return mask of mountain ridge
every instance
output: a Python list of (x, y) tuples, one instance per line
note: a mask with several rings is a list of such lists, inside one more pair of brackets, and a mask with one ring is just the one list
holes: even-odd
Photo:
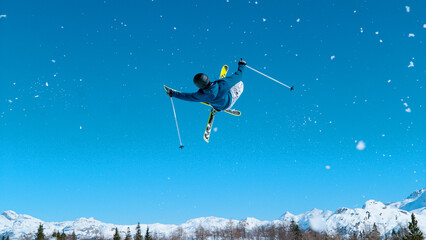
[[(331, 234), (338, 232), (344, 234), (371, 230), (375, 223), (381, 235), (386, 234), (406, 226), (410, 220), (411, 213), (415, 213), (420, 229), (426, 233), (426, 188), (414, 192), (402, 201), (390, 203), (385, 203), (375, 200), (367, 200), (362, 207), (353, 209), (344, 207), (339, 208), (335, 211), (323, 210), (315, 208), (302, 214), (295, 215), (287, 211), (277, 219), (270, 221), (264, 221), (253, 218), (248, 218), (244, 219), (244, 223), (247, 229), (252, 229), (258, 226), (265, 226), (273, 224), (277, 225), (281, 224), (288, 225), (293, 221), (299, 224), (302, 229), (312, 229), (319, 232), (325, 232)], [(73, 221), (55, 222), (45, 222), (41, 220), (25, 214), (19, 214), (13, 211), (9, 210), (0, 214), (0, 235), (8, 235), (11, 240), (20, 239), (36, 232), (40, 223), (43, 224), (46, 235), (50, 235), (55, 231), (63, 231), (67, 234), (71, 234), (74, 231), (79, 238), (90, 238), (99, 237), (112, 238), (116, 227), (119, 231), (123, 236), (129, 227), (133, 235), (137, 225), (117, 225), (110, 223), (104, 223), (92, 217), (88, 218), (79, 218)], [(180, 228), (189, 236), (193, 235), (198, 227), (201, 226), (206, 229), (225, 229), (231, 222), (235, 227), (241, 222), (238, 220), (228, 219), (211, 216), (191, 219), (179, 225), (155, 223), (151, 224), (140, 224), (144, 232), (148, 226), (153, 233), (162, 234), (168, 237)]]

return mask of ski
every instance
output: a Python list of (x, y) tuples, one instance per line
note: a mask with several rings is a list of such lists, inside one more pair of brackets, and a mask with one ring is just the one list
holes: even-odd
[[(214, 115), (215, 116), (217, 111), (211, 106), (211, 111), (210, 114), (206, 128), (204, 134), (204, 139), (208, 144), (210, 136), (213, 123), (214, 119)], [(221, 70), (220, 77), (219, 79), (225, 78), (228, 70), (230, 68), (226, 65), (224, 65)], [(211, 105), (207, 104), (208, 105), (210, 106)], [(202, 103), (205, 104), (207, 103)]]
[(216, 115), (216, 110), (213, 108), (211, 108), (211, 110), (207, 125), (204, 133), (204, 139), (208, 144), (209, 140), (211, 131), (214, 119), (215, 113)]
[[(232, 109), (228, 109), (226, 110), (222, 110), (225, 112), (234, 116), (240, 116), (241, 114), (242, 113), (238, 110)], [(202, 102), (199, 103), (201, 103), (208, 106), (213, 107), (210, 104)], [(216, 111), (218, 112), (217, 109)]]
[(220, 77), (219, 79), (225, 78), (227, 74), (229, 67), (226, 65), (224, 65), (221, 70)]
[(241, 116), (241, 112), (238, 110), (232, 109), (228, 109), (223, 111), (234, 116)]

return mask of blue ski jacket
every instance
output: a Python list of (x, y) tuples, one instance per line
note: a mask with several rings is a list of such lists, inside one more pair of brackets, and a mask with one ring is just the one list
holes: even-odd
[(242, 64), (238, 66), (238, 69), (235, 73), (228, 77), (214, 81), (208, 88), (204, 89), (200, 89), (194, 93), (185, 93), (174, 91), (172, 92), (172, 96), (183, 100), (195, 102), (204, 102), (209, 104), (217, 110), (221, 111), (227, 109), (230, 105), (232, 101), (232, 95), (230, 89), (236, 84), (242, 80), (242, 75), (245, 68), (245, 65)]

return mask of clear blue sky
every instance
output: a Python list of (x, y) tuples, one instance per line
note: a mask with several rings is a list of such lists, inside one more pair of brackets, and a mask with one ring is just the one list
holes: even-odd
[[(181, 223), (194, 217), (211, 216), (239, 219), (253, 217), (264, 220), (276, 219), (287, 210), (296, 214), (315, 208), (334, 210), (340, 207), (361, 207), (366, 200), (397, 201), (426, 185), (425, 39), (425, 1), (314, 1), (239, 1), (235, 0), (207, 1), (30, 1), (2, 0), (0, 7), (0, 211), (10, 210), (31, 215), (47, 221), (71, 220), (85, 216), (117, 224), (154, 223)], [(215, 79), (222, 65), (228, 64), (233, 72), (241, 56), (249, 65), (295, 87), (293, 92), (247, 69), (244, 75), (245, 91), (234, 107), (244, 113), (239, 118), (220, 112), (216, 117), (210, 143), (205, 143), (202, 137), (210, 109), (200, 104), (174, 100), (185, 149), (180, 150), (170, 102), (163, 89), (163, 84), (182, 91), (196, 91), (191, 78), (200, 71)], [(360, 140), (366, 144), (362, 151), (356, 148)]]

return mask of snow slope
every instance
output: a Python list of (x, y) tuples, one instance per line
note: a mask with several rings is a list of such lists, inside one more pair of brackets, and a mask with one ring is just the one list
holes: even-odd
[[(277, 219), (272, 221), (263, 221), (253, 218), (249, 218), (245, 219), (247, 229), (251, 229), (257, 226), (275, 224), (288, 224), (292, 221), (296, 222), (304, 229), (310, 228), (316, 231), (332, 233), (340, 232), (345, 233), (357, 232), (371, 229), (374, 223), (377, 225), (378, 229), (382, 234), (389, 233), (394, 229), (396, 230), (407, 225), (410, 220), (411, 212), (416, 215), (420, 229), (426, 233), (426, 188), (410, 194), (410, 196), (400, 202), (388, 203), (372, 200), (367, 201), (362, 208), (348, 209), (350, 208), (340, 208), (333, 212), (314, 209), (303, 214), (295, 215), (287, 212)], [(101, 222), (93, 218), (80, 218), (74, 221), (56, 222), (45, 222), (39, 219), (23, 214), (18, 214), (12, 211), (5, 211), (0, 216), (0, 235), (9, 235), (12, 240), (19, 239), (26, 236), (35, 233), (40, 223), (44, 226), (46, 235), (49, 235), (56, 231), (64, 232), (70, 235), (74, 230), (79, 238), (86, 238), (101, 237), (112, 238), (115, 228), (118, 228), (123, 237), (128, 227), (134, 235), (136, 225), (117, 225)], [(180, 225), (164, 224), (148, 224), (152, 233), (161, 234), (169, 236), (180, 227), (187, 235), (192, 235), (199, 226), (203, 226), (206, 229), (212, 229), (225, 228), (231, 221), (234, 226), (239, 224), (239, 220), (232, 220), (215, 217), (204, 217), (192, 219)], [(147, 224), (141, 224), (142, 232), (146, 232)]]

